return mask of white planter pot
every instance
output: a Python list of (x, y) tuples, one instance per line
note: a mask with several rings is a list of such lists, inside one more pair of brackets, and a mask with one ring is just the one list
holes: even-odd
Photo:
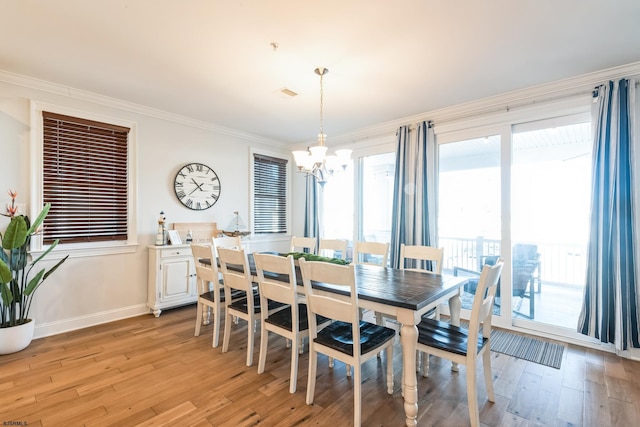
[(35, 321), (31, 319), (26, 323), (21, 325), (5, 328), (0, 328), (0, 355), (15, 353), (24, 349), (30, 344), (33, 338), (34, 332)]

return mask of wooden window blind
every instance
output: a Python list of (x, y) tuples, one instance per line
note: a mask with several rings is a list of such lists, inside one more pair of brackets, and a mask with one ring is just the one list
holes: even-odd
[(277, 233), (287, 233), (287, 169), (287, 160), (258, 154), (254, 154), (254, 233), (258, 234)]
[(128, 140), (129, 128), (72, 117), (43, 111), (43, 194), (45, 203), (51, 203), (51, 209), (43, 224), (43, 242), (48, 245), (58, 238), (63, 243), (92, 242), (118, 240), (127, 240), (128, 224)]

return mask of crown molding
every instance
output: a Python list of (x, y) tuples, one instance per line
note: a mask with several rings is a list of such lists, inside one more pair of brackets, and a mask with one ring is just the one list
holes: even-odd
[[(395, 135), (396, 130), (401, 126), (428, 120), (438, 123), (447, 122), (482, 116), (500, 111), (553, 101), (564, 98), (583, 94), (606, 81), (640, 74), (640, 61), (637, 62), (564, 79), (473, 101), (377, 124), (332, 137), (332, 144), (342, 146), (364, 143), (368, 140), (378, 140)], [(198, 120), (145, 106), (46, 81), (0, 70), (0, 82), (21, 86), (54, 94), (123, 110), (210, 131), (256, 143), (282, 148), (292, 148), (282, 142), (224, 127), (208, 122)]]
[(640, 75), (640, 62), (633, 63), (594, 72), (522, 89), (453, 106), (414, 115), (378, 124), (334, 137), (332, 139), (333, 144), (344, 145), (352, 144), (363, 140), (391, 135), (395, 135), (397, 129), (402, 126), (428, 120), (432, 121), (436, 124), (486, 115), (515, 108), (519, 108), (535, 104), (540, 104), (550, 102), (569, 97), (583, 95), (592, 91), (594, 87), (607, 81), (636, 75)]
[(252, 134), (183, 116), (146, 106), (66, 86), (51, 82), (0, 70), (0, 82), (23, 87), (100, 105), (172, 122), (217, 133), (257, 143), (264, 144), (280, 148), (287, 147), (282, 142)]

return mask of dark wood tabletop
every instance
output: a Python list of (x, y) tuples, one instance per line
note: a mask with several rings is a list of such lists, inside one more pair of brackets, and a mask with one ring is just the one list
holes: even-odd
[[(418, 311), (451, 293), (452, 290), (459, 288), (467, 282), (468, 278), (424, 272), (405, 270), (367, 265), (357, 264), (355, 269), (358, 289), (358, 295), (360, 299), (402, 308)], [(314, 287), (333, 292), (345, 294), (341, 291), (330, 285), (322, 283), (313, 283)], [(249, 267), (253, 276), (257, 274), (252, 253), (247, 255)], [(300, 271), (296, 265), (297, 282), (301, 287), (302, 283)], [(228, 265), (228, 268), (241, 271), (241, 266), (234, 266)], [(205, 262), (209, 260), (200, 260)]]

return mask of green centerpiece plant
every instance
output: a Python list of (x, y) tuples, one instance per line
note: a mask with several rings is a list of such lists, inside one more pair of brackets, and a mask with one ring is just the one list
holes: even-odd
[(25, 215), (18, 215), (16, 203), (17, 192), (9, 191), (12, 201), (4, 216), (10, 217), (10, 221), (4, 233), (0, 233), (2, 248), (0, 255), (0, 330), (26, 324), (33, 321), (29, 317), (29, 312), (35, 292), (44, 281), (67, 259), (68, 255), (60, 260), (48, 270), (43, 268), (38, 271), (35, 267), (37, 263), (45, 258), (58, 244), (58, 240), (54, 241), (41, 255), (29, 262), (28, 250), (32, 236), (39, 232), (39, 228), (47, 215), (51, 206), (48, 202), (34, 222), (30, 223), (29, 217)]

